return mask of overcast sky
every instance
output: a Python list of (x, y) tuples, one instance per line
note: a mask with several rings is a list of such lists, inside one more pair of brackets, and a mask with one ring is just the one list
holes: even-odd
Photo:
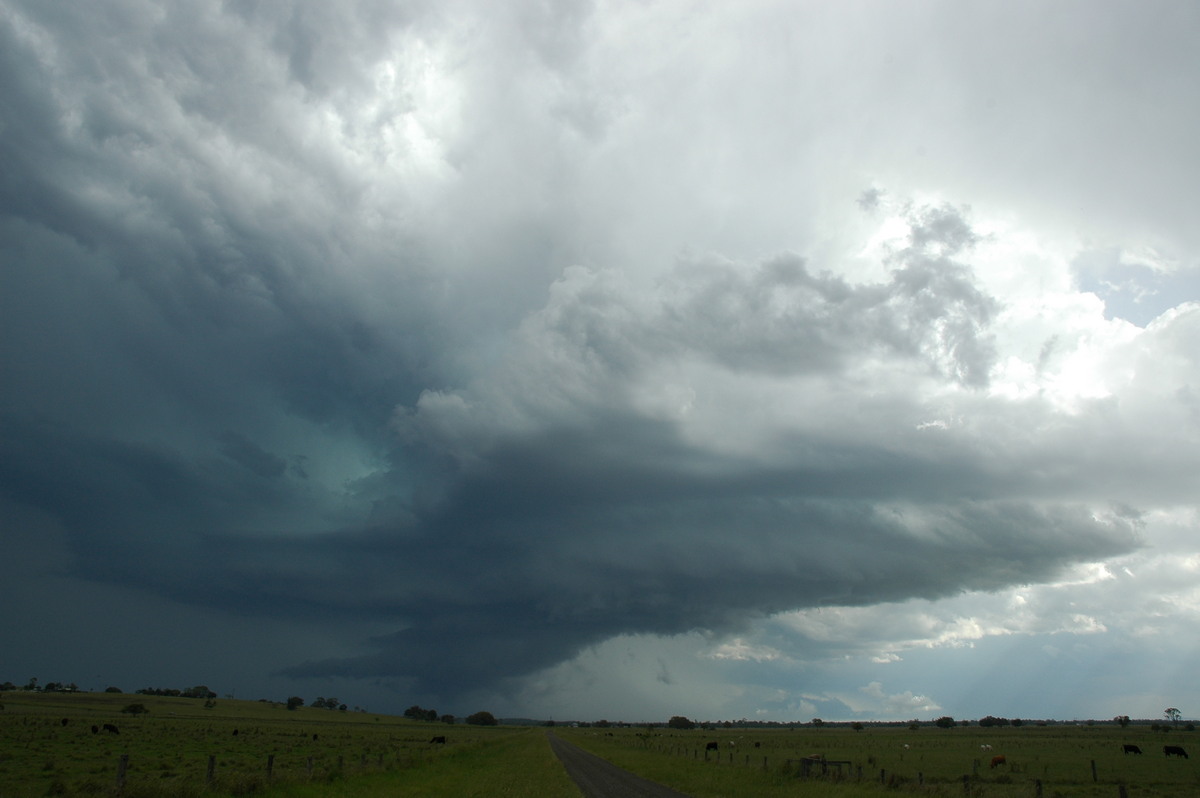
[(589, 719), (855, 719), (1160, 717), (1168, 705), (1200, 717), (1200, 506), (1200, 48), (1200, 5), (1184, 2), (317, 2), (0, 0), (0, 633), (0, 680), (76, 681), (83, 689), (206, 686), (243, 698), (330, 697), (383, 712), (419, 704), (445, 712)]

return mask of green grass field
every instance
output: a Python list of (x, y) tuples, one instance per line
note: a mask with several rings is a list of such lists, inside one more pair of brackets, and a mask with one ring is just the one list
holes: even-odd
[[(615, 763), (698, 798), (737, 798), (755, 796), (875, 796), (897, 792), (939, 796), (1034, 797), (1039, 780), (1045, 797), (1103, 796), (1117, 798), (1121, 785), (1128, 796), (1194, 797), (1200, 795), (1200, 762), (1164, 757), (1163, 744), (1178, 744), (1200, 756), (1200, 736), (1185, 732), (1154, 733), (1146, 726), (1028, 726), (1016, 728), (957, 727), (953, 729), (870, 727), (858, 732), (842, 727), (764, 730), (724, 729), (713, 731), (633, 730), (570, 729), (557, 733)], [(816, 754), (852, 763), (821, 778), (801, 779), (797, 760)], [(1122, 743), (1139, 744), (1144, 755), (1124, 755)], [(708, 740), (720, 743), (719, 757), (704, 750)], [(1008, 763), (992, 770), (991, 757), (1003, 754)]]
[[(0, 798), (121, 795), (130, 798), (212, 798), (258, 794), (271, 798), (327, 798), (343, 796), (513, 796), (578, 798), (579, 794), (552, 753), (542, 728), (451, 726), (380, 715), (307, 708), (291, 711), (277, 704), (219, 699), (206, 710), (203, 700), (115, 694), (11, 693), (0, 699)], [(1035, 798), (1039, 780), (1045, 798), (1118, 795), (1176, 798), (1200, 796), (1200, 761), (1164, 757), (1163, 744), (1181, 745), (1200, 756), (1200, 737), (1183, 731), (1155, 732), (1144, 726), (1028, 726), (1017, 728), (868, 728), (858, 732), (840, 727), (757, 730), (682, 731), (635, 728), (555, 728), (555, 733), (628, 769), (698, 798), (846, 798), (897, 794), (991, 798)], [(797, 760), (814, 754), (852, 763), (823, 777), (802, 778)], [(120, 713), (123, 706), (140, 702), (150, 711), (138, 717)], [(1140, 744), (1144, 756), (1122, 754), (1125, 742)], [(128, 756), (123, 790), (117, 788), (121, 756)], [(1003, 753), (1009, 764), (991, 770), (990, 758)], [(107, 723), (116, 725), (121, 733), (91, 732)], [(719, 756), (704, 751), (708, 740), (720, 743)], [(446, 735), (446, 746), (430, 743), (434, 735)]]
[[(209, 710), (202, 700), (137, 695), (15, 692), (0, 697), (0, 798), (116, 794), (121, 757), (128, 756), (122, 795), (131, 798), (268, 794), (283, 796), (390, 795), (578, 795), (538, 729), (425, 723), (389, 716), (308, 708), (291, 711), (278, 704), (218, 699)], [(135, 716), (121, 713), (123, 706), (142, 703), (149, 712)], [(106, 724), (116, 725), (119, 734), (91, 731)], [(446, 746), (430, 743), (435, 734), (447, 736)]]

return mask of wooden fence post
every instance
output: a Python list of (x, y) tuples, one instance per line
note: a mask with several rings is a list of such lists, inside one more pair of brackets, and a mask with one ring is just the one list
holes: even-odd
[(1091, 769), (1093, 780), (1093, 782), (1097, 782), (1098, 780), (1096, 761), (1093, 758), (1091, 761)]
[(306, 772), (309, 779), (311, 779), (313, 770), (313, 758), (310, 754), (307, 758)]
[(125, 788), (127, 770), (129, 758), (129, 754), (123, 754), (119, 757), (117, 772), (117, 788), (119, 792)]
[(272, 777), (273, 773), (273, 768), (275, 756), (274, 754), (269, 754), (267, 760), (267, 777), (269, 781)]
[(215, 774), (216, 756), (210, 754), (208, 758), (206, 777), (206, 783), (210, 785), (214, 782)]
[(1035, 781), (1035, 798), (1043, 798), (1043, 788), (1042, 781), (1039, 779)]

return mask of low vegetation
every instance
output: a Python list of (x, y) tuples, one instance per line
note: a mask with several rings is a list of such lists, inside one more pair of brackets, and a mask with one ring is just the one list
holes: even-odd
[[(546, 742), (546, 729), (417, 719), (273, 703), (149, 694), (17, 691), (3, 696), (0, 714), (0, 797), (119, 796), (126, 798), (217, 798), (255, 794), (272, 798), (328, 798), (332, 796), (580, 796)], [(1200, 759), (1165, 758), (1163, 745), (1178, 745), (1200, 756), (1200, 737), (1182, 727), (1120, 724), (1082, 725), (896, 726), (811, 724), (795, 728), (690, 728), (678, 723), (650, 728), (603, 724), (588, 728), (555, 727), (552, 732), (630, 770), (698, 798), (844, 798), (897, 795), (991, 798), (1037, 798), (1039, 783), (1043, 798), (1128, 795), (1179, 798), (1200, 794)], [(1144, 754), (1122, 753), (1124, 744), (1138, 745)], [(825, 765), (802, 762), (811, 756), (824, 756)], [(1003, 755), (1005, 763), (992, 769), (991, 757)]]
[[(904, 795), (988, 798), (1036, 798), (1040, 782), (1043, 798), (1118, 797), (1123, 786), (1126, 795), (1183, 798), (1200, 794), (1200, 761), (1164, 757), (1163, 745), (1200, 743), (1200, 738), (1186, 731), (1152, 732), (1148, 726), (1086, 725), (967, 727), (854, 727), (828, 726), (765, 730), (725, 728), (715, 730), (653, 729), (555, 729), (559, 736), (634, 772), (698, 798), (788, 798)], [(1125, 743), (1140, 745), (1143, 755), (1122, 753)], [(808, 757), (823, 757), (827, 764), (802, 762)], [(994, 756), (1004, 756), (1005, 764), (990, 767)], [(705, 750), (712, 741), (718, 744), (715, 751)]]

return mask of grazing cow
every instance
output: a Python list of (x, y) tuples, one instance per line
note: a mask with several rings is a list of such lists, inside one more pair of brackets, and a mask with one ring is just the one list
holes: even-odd
[(1165, 745), (1163, 749), (1164, 751), (1164, 755), (1168, 757), (1173, 756), (1178, 756), (1187, 759), (1188, 755), (1184, 749), (1180, 746), (1172, 745)]
[(312, 736), (312, 740), (315, 741), (317, 741), (319, 736), (317, 735), (319, 734), (314, 733)]
[(715, 741), (706, 742), (705, 751), (719, 751), (719, 743)]
[(112, 724), (107, 723), (102, 726), (104, 731), (114, 734), (119, 734), (119, 730), (116, 726)]
[(232, 736), (238, 736), (239, 732), (238, 729), (235, 728), (232, 732)]
[(430, 744), (446, 744), (446, 736), (435, 736), (430, 740)]
[(1139, 755), (1143, 753), (1139, 746), (1134, 744), (1123, 744), (1123, 753), (1127, 755), (1131, 753)]
[(981, 744), (980, 749), (984, 751), (988, 751), (992, 750), (992, 745), (988, 744)]
[(754, 744), (755, 749), (756, 748), (760, 748), (761, 747), (761, 743), (756, 741)]
[(994, 769), (999, 766), (1007, 764), (1006, 756), (1002, 755), (997, 755), (992, 758), (990, 763), (990, 767)]
[(61, 721), (61, 725), (65, 727), (66, 726), (67, 726), (69, 722), (69, 718), (62, 718)]
[(91, 725), (91, 733), (96, 734), (100, 731), (99, 726), (95, 725)]

